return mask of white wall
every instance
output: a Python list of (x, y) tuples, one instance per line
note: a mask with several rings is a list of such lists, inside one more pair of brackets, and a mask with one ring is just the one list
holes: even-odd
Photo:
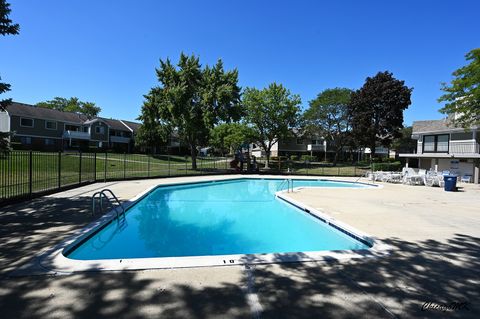
[(8, 113), (6, 112), (0, 112), (0, 132), (9, 132), (10, 130), (10, 118)]

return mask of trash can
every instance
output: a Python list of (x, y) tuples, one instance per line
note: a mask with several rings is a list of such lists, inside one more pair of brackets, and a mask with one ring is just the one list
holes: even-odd
[(444, 178), (444, 190), (447, 191), (456, 191), (457, 176), (455, 175), (445, 175)]

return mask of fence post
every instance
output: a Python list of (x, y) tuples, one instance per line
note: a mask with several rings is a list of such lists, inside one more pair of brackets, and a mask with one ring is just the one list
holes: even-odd
[(32, 152), (30, 149), (29, 156), (29, 194), (31, 197), (32, 193)]
[(97, 154), (95, 151), (94, 156), (94, 182), (96, 182), (97, 178), (96, 180), (97, 162)]
[(59, 151), (58, 154), (58, 188), (61, 188), (61, 151)]
[(150, 177), (150, 155), (147, 154), (148, 161), (147, 162), (147, 177)]
[[(187, 162), (188, 158), (189, 157), (185, 156), (185, 175), (187, 175)], [(192, 164), (193, 162), (193, 156), (192, 158)]]
[(81, 184), (82, 166), (82, 153), (80, 150), (79, 155), (79, 184)]
[(170, 168), (171, 170), (170, 165), (170, 155), (167, 155), (168, 159), (168, 176), (171, 176), (171, 173)]
[(107, 158), (108, 154), (109, 153), (105, 152), (104, 163), (104, 183), (106, 183), (107, 165)]
[(126, 153), (124, 153), (124, 175), (123, 173), (124, 177), (123, 177), (125, 181), (126, 177)]

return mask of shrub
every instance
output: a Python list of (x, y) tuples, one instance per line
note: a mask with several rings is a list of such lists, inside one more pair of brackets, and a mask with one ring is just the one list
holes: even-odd
[(313, 161), (317, 161), (317, 160), (316, 156), (306, 155), (302, 155), (301, 158), (302, 161), (308, 161), (312, 162)]
[(402, 165), (400, 161), (395, 161), (397, 162), (387, 163), (374, 163), (372, 169), (376, 171), (400, 171), (402, 167)]

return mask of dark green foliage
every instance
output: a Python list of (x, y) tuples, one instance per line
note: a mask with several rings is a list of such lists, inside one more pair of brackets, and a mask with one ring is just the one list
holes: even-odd
[(48, 101), (40, 102), (36, 104), (37, 106), (47, 108), (68, 112), (73, 112), (83, 114), (90, 118), (94, 118), (101, 112), (101, 108), (96, 106), (94, 102), (81, 102), (77, 97), (72, 97), (68, 99), (60, 97), (56, 97), (52, 100)]
[(375, 146), (379, 144), (386, 147), (389, 147), (393, 139), (401, 135), (400, 131), (403, 127), (403, 112), (411, 103), (410, 97), (413, 89), (404, 85), (404, 81), (401, 81), (394, 78), (392, 73), (387, 71), (379, 73), (373, 77), (368, 77), (363, 86), (352, 94), (349, 110), (351, 121), (353, 138), (362, 146), (369, 147), (372, 151), (372, 156), (375, 156)]
[(301, 158), (302, 162), (303, 161), (315, 162), (319, 160), (318, 159), (316, 156), (306, 155), (302, 155)]
[(372, 164), (375, 171), (400, 171), (402, 168), (402, 163), (398, 161), (394, 162), (388, 163), (376, 163)]
[(17, 24), (12, 23), (12, 19), (9, 19), (9, 15), (11, 11), (10, 6), (11, 5), (4, 0), (0, 0), (0, 34), (4, 36), (7, 35), (14, 35), (18, 34), (19, 30), (19, 25)]
[[(8, 4), (5, 0), (0, 0), (0, 34), (4, 36), (7, 35), (14, 35), (18, 34), (19, 30), (19, 25), (12, 23), (12, 19), (9, 19), (9, 15), (11, 11), (9, 2)], [(10, 133), (0, 132), (0, 153), (4, 154), (4, 153), (8, 152), (10, 148), (9, 143), (9, 139)], [(10, 84), (0, 82), (0, 94), (10, 91)], [(11, 103), (11, 99), (4, 99), (0, 101), (0, 111), (4, 111), (7, 106)]]
[(248, 144), (255, 141), (254, 137), (255, 133), (252, 128), (243, 123), (223, 123), (216, 126), (211, 130), (210, 135), (210, 140), (209, 144), (219, 150), (223, 153), (228, 152), (234, 152), (239, 149), (243, 145)]
[(238, 85), (238, 70), (224, 71), (222, 62), (220, 59), (215, 66), (202, 68), (198, 57), (182, 54), (176, 67), (168, 60), (160, 60), (160, 68), (156, 69), (157, 77), (161, 85), (150, 90), (149, 94), (144, 97), (154, 110), (144, 112), (144, 107), (140, 117), (141, 121), (176, 129), (180, 139), (190, 148), (192, 159), (192, 168), (196, 169), (197, 148), (208, 143), (210, 130), (220, 122), (238, 121), (242, 115), (242, 110), (240, 106), (240, 89)]
[(416, 150), (417, 142), (416, 140), (412, 139), (412, 127), (410, 126), (408, 127), (404, 127), (400, 132), (401, 135), (397, 138), (396, 138), (392, 141), (391, 148), (399, 152), (404, 153), (412, 153)]
[(439, 98), (438, 102), (446, 102), (445, 106), (439, 110), (443, 113), (451, 115), (456, 114), (456, 117), (452, 117), (455, 124), (468, 128), (474, 125), (480, 125), (480, 47), (467, 53), (466, 60), (471, 62), (467, 65), (453, 72), (454, 77), (449, 87), (446, 83), (442, 83), (442, 89), (445, 93)]
[(303, 116), (304, 131), (310, 136), (315, 137), (322, 137), (326, 139), (328, 143), (335, 151), (334, 163), (336, 163), (339, 155), (348, 141), (350, 125), (348, 107), (351, 98), (352, 90), (345, 88), (334, 88), (325, 90), (319, 94), (315, 99), (309, 102), (309, 107), (306, 111)]
[(289, 90), (284, 87), (280, 84), (272, 83), (268, 87), (261, 90), (254, 88), (247, 88), (244, 93), (243, 98), (243, 103), (246, 109), (247, 121), (251, 126), (255, 132), (256, 142), (265, 150), (267, 157), (267, 166), (270, 159), (270, 151), (272, 147), (279, 139), (283, 139), (292, 135), (292, 129), (298, 124), (299, 120), (300, 108), (301, 101), (299, 95), (292, 95)]

